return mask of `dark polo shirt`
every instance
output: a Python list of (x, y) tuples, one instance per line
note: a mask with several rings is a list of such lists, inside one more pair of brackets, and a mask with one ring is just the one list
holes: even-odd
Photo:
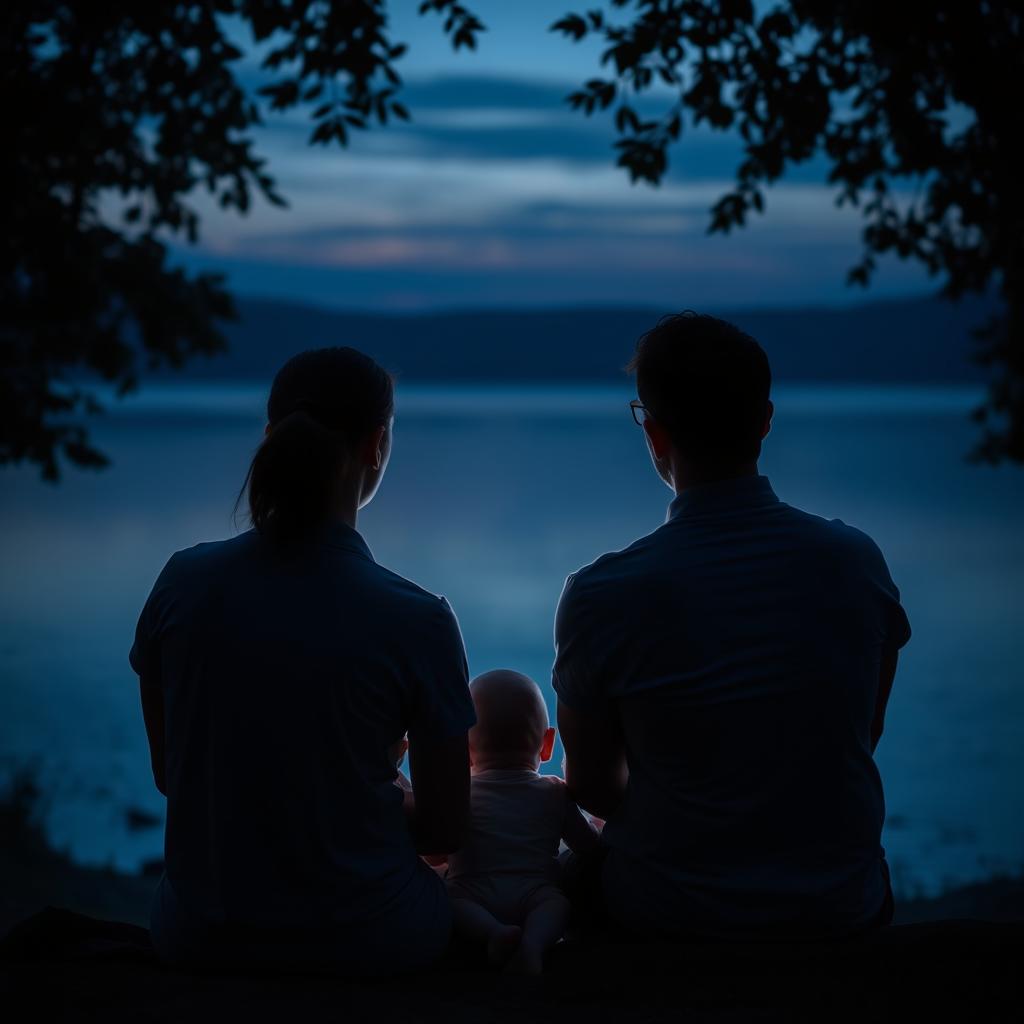
[[(408, 732), (411, 740), (428, 742), (465, 734), (475, 720), (460, 629), (447, 602), (377, 564), (357, 531), (340, 524), (282, 554), (254, 531), (175, 553), (161, 573), (142, 612), (130, 658), (134, 670), (162, 686), (166, 712), (167, 795), (166, 870), (176, 904), (194, 925), (313, 928), (373, 946), (375, 922), (400, 920), (409, 936), (437, 930), (442, 944), (449, 928), (443, 888), (421, 865), (410, 836), (388, 746)], [(405, 940), (398, 929), (389, 941), (397, 948)]]
[(560, 701), (581, 712), (610, 708), (623, 728), (629, 771), (628, 793), (603, 833), (610, 850), (603, 880), (612, 916), (632, 928), (733, 935), (789, 928), (827, 933), (852, 931), (875, 919), (885, 900), (887, 884), (880, 841), (885, 801), (870, 742), (883, 650), (902, 647), (911, 632), (883, 556), (870, 537), (838, 520), (824, 520), (780, 502), (762, 475), (689, 488), (672, 501), (665, 525), (621, 551), (605, 555), (568, 578), (557, 613), (553, 684)]

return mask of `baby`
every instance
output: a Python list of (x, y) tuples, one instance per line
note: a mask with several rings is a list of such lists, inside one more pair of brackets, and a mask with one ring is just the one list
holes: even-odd
[(446, 880), (456, 932), (485, 946), (490, 962), (521, 973), (540, 974), (545, 951), (562, 938), (568, 918), (569, 904), (558, 884), (560, 839), (578, 856), (598, 845), (598, 835), (568, 795), (563, 779), (538, 774), (539, 763), (550, 759), (555, 737), (539, 687), (530, 678), (510, 670), (497, 670), (480, 675), (469, 684), (478, 722), (469, 732), (471, 771), (470, 821), (463, 847), (450, 856)]

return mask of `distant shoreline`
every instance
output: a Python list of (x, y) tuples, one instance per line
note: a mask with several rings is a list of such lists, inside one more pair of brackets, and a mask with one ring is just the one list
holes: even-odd
[[(589, 381), (627, 386), (626, 365), (638, 337), (670, 310), (639, 307), (520, 309), (488, 309), (412, 312), (335, 310), (261, 298), (239, 297), (239, 320), (223, 324), (228, 350), (213, 356), (193, 358), (180, 369), (156, 371), (149, 379), (192, 381), (265, 380), (294, 352), (319, 346), (350, 345), (367, 352), (404, 382), (417, 383), (448, 381), (522, 383)], [(955, 304), (931, 295), (834, 307), (704, 309), (732, 321), (756, 338), (767, 352), (775, 380), (795, 383), (960, 384), (987, 382), (991, 373), (971, 358), (977, 349), (971, 334), (1000, 308), (992, 297), (967, 296)]]
[[(482, 382), (400, 382), (395, 394), (398, 415), (431, 416), (485, 415), (489, 417), (520, 414), (571, 419), (622, 415), (622, 405), (633, 393), (628, 381), (615, 385), (602, 382)], [(780, 382), (773, 387), (773, 397), (780, 416), (829, 415), (967, 415), (984, 400), (985, 391), (980, 385)], [(110, 417), (215, 415), (227, 418), (262, 416), (269, 382), (250, 380), (224, 381), (160, 380), (144, 383), (138, 391), (120, 399), (110, 387), (97, 387), (96, 394)]]

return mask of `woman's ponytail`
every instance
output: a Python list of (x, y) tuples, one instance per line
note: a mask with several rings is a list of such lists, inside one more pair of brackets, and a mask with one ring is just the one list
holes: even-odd
[(267, 407), (269, 430), (252, 461), (238, 503), (247, 492), (251, 523), (260, 533), (278, 541), (296, 539), (323, 524), (328, 517), (340, 466), (359, 442), (390, 420), (393, 410), (393, 378), (371, 358), (349, 347), (311, 350), (296, 355), (283, 366), (274, 379)]

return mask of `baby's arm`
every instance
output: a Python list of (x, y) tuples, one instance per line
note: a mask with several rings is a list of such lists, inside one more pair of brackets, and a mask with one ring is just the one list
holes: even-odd
[(562, 839), (572, 852), (578, 856), (582, 856), (596, 849), (599, 844), (599, 833), (587, 819), (573, 800), (566, 795), (566, 806), (562, 829)]

